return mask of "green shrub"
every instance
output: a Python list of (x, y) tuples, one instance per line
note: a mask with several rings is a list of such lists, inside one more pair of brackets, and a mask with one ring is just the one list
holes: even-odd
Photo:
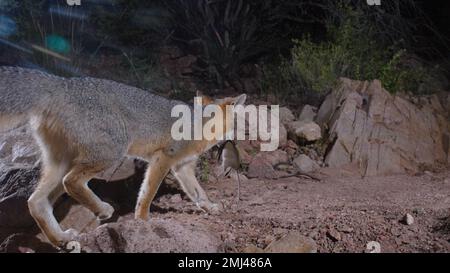
[(315, 42), (308, 36), (295, 41), (289, 58), (282, 58), (276, 66), (265, 66), (262, 80), (264, 92), (276, 94), (277, 98), (283, 101), (297, 99), (307, 103), (317, 103), (323, 95), (330, 91), (335, 85), (339, 77), (346, 77), (357, 80), (369, 80), (380, 79), (383, 85), (389, 92), (408, 91), (414, 93), (430, 93), (433, 88), (433, 71), (418, 63), (414, 65), (404, 65), (411, 56), (397, 44), (385, 45), (378, 40), (377, 29), (371, 27), (363, 11), (347, 6), (341, 6), (341, 14), (346, 14), (337, 26), (330, 21), (327, 30), (328, 40), (320, 42)]
[(379, 77), (382, 83), (384, 88), (392, 93), (401, 92), (410, 92), (421, 95), (428, 94), (441, 90), (444, 88), (441, 84), (439, 77), (442, 73), (441, 69), (437, 66), (432, 68), (428, 67), (420, 62), (420, 60), (415, 60), (412, 56), (408, 56), (406, 50), (400, 50), (393, 56), (389, 62), (382, 66)]
[(347, 53), (343, 47), (331, 43), (315, 44), (308, 39), (295, 41), (295, 45), (292, 51), (292, 67), (296, 73), (301, 77), (302, 82), (306, 84), (306, 87), (317, 93), (321, 93), (329, 91), (333, 87), (336, 80), (340, 75), (343, 75), (348, 67), (346, 63), (348, 52)]

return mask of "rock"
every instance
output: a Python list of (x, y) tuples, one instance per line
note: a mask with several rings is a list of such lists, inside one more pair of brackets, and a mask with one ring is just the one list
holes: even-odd
[(173, 203), (178, 203), (182, 202), (182, 198), (180, 194), (175, 194), (170, 197), (170, 201)]
[[(99, 219), (88, 209), (69, 198), (61, 203), (54, 211), (57, 218), (61, 219), (59, 223), (62, 229), (65, 230), (72, 228), (80, 232), (89, 232), (94, 230), (102, 224)], [(41, 238), (46, 241), (48, 239), (42, 235)]]
[(308, 237), (306, 237), (295, 231), (292, 231), (280, 239), (272, 242), (267, 247), (263, 252), (270, 253), (317, 253), (317, 246), (316, 242), (312, 239)]
[(322, 137), (321, 133), (321, 129), (319, 125), (313, 122), (303, 121), (295, 121), (288, 124), (288, 129), (289, 135), (293, 140), (297, 140), (297, 138), (303, 139), (307, 141), (314, 141), (318, 140)]
[(320, 126), (313, 122), (308, 122), (301, 126), (295, 130), (295, 133), (299, 138), (304, 139), (308, 141), (315, 141), (321, 139), (322, 135), (321, 134), (321, 130)]
[(291, 110), (286, 107), (281, 107), (279, 108), (279, 112), (280, 124), (281, 124), (285, 125), (295, 120), (295, 117)]
[(411, 214), (407, 213), (403, 218), (403, 221), (402, 222), (407, 225), (409, 225), (409, 226), (414, 224), (414, 218)]
[(327, 234), (327, 235), (332, 241), (336, 242), (341, 240), (341, 235), (336, 229), (332, 228), (328, 230), (326, 234)]
[(310, 173), (315, 171), (319, 169), (320, 167), (318, 163), (317, 163), (306, 155), (302, 154), (301, 153), (293, 162), (295, 167), (300, 171), (304, 173)]
[(254, 156), (248, 168), (247, 177), (250, 178), (259, 178), (274, 179), (280, 177), (280, 172), (274, 169), (274, 166), (281, 163), (286, 163), (290, 161), (286, 152), (279, 150), (271, 152), (261, 152)]
[(370, 176), (406, 173), (416, 173), (420, 171), (421, 167), (448, 164), (449, 160), (449, 130), (450, 124), (447, 114), (435, 96), (426, 96), (417, 98), (419, 105), (408, 99), (390, 94), (382, 88), (380, 81), (364, 82), (341, 79), (341, 84), (325, 100), (319, 110), (316, 120), (324, 128), (328, 128), (329, 142), (328, 152), (325, 158), (325, 162), (329, 167), (337, 168), (351, 164), (356, 166), (362, 176)]
[(93, 232), (79, 236), (79, 241), (83, 249), (89, 249), (90, 252), (113, 253), (207, 253), (221, 252), (221, 242), (215, 235), (204, 227), (185, 224), (173, 219), (152, 219), (151, 221), (127, 220), (123, 222), (111, 223), (100, 226)]
[(264, 250), (256, 246), (252, 245), (249, 245), (245, 247), (242, 251), (244, 253), (264, 253)]
[(25, 234), (17, 233), (19, 234), (12, 234), (1, 243), (0, 248), (0, 253), (34, 253), (38, 252), (45, 253), (55, 253), (59, 251), (51, 245), (43, 242), (34, 236), (33, 235)]
[(11, 130), (6, 133), (2, 133), (0, 136), (0, 169), (2, 166), (18, 168), (33, 168), (38, 166), (40, 158), (40, 151), (31, 135), (26, 128), (20, 128)]
[(302, 110), (299, 116), (299, 121), (314, 121), (314, 120), (317, 115), (317, 108), (310, 105), (305, 105)]
[(13, 147), (12, 151), (11, 160), (14, 163), (18, 163), (29, 164), (35, 167), (37, 162), (38, 162), (40, 153), (39, 152), (34, 145), (30, 145), (30, 143), (26, 144), (27, 143), (16, 143)]
[(34, 225), (34, 221), (29, 213), (27, 201), (34, 189), (39, 177), (39, 171), (36, 169), (27, 169), (5, 168), (0, 171), (0, 228), (15, 228), (28, 227)]

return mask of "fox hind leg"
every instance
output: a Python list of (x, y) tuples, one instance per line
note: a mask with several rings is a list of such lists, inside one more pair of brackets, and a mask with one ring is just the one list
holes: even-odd
[(34, 118), (31, 124), (33, 135), (40, 147), (42, 152), (42, 167), (40, 180), (36, 188), (28, 201), (28, 205), (30, 213), (42, 231), (53, 244), (58, 245), (71, 240), (76, 236), (76, 232), (72, 230), (63, 231), (59, 225), (53, 214), (53, 205), (60, 196), (64, 193), (64, 189), (62, 183), (63, 178), (69, 169), (72, 153), (71, 149), (67, 148), (65, 136), (59, 130), (55, 130), (55, 125), (51, 126), (38, 118)]
[(108, 168), (110, 166), (107, 164), (93, 164), (79, 164), (72, 167), (68, 174), (64, 177), (63, 182), (64, 187), (67, 193), (77, 201), (89, 209), (102, 220), (108, 219), (112, 216), (114, 212), (114, 208), (107, 203), (102, 201), (88, 186), (88, 182), (97, 174), (102, 171)]
[(53, 244), (60, 245), (73, 239), (77, 234), (72, 230), (63, 231), (59, 225), (53, 214), (53, 204), (57, 199), (57, 198), (63, 194), (62, 185), (62, 179), (68, 168), (63, 164), (55, 164), (48, 162), (44, 162), (40, 180), (35, 190), (28, 200), (28, 205), (30, 213), (35, 220), (42, 231)]

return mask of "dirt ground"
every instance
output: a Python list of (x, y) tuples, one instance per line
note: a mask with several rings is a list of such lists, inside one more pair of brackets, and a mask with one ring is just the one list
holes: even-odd
[[(450, 252), (450, 171), (435, 173), (426, 172), (417, 176), (399, 175), (385, 177), (359, 178), (343, 170), (331, 170), (323, 169), (319, 175), (322, 179), (320, 182), (305, 178), (293, 177), (275, 180), (263, 181), (256, 179), (242, 181), (240, 202), (236, 202), (236, 182), (230, 178), (204, 184), (205, 189), (213, 200), (222, 202), (226, 210), (220, 215), (209, 215), (197, 209), (182, 193), (168, 194), (160, 196), (156, 199), (152, 208), (152, 217), (161, 218), (171, 218), (187, 223), (200, 223), (212, 229), (225, 243), (225, 252), (242, 252), (249, 246), (264, 248), (271, 242), (281, 237), (292, 229), (314, 239), (317, 244), (318, 252), (365, 252), (368, 241), (380, 242), (382, 252)], [(408, 226), (403, 219), (407, 213), (414, 217), (414, 223)]]
[[(179, 223), (188, 227), (196, 226), (206, 230), (220, 241), (219, 251), (230, 252), (245, 252), (263, 249), (292, 231), (313, 239), (318, 253), (367, 252), (366, 246), (369, 242), (376, 241), (381, 245), (381, 252), (450, 252), (450, 170), (435, 173), (427, 172), (417, 175), (398, 175), (383, 177), (360, 178), (350, 170), (321, 169), (316, 175), (322, 181), (317, 181), (303, 177), (293, 177), (274, 180), (246, 179), (242, 176), (241, 187), (241, 200), (237, 203), (236, 196), (237, 182), (232, 178), (214, 179), (202, 184), (211, 199), (222, 204), (225, 210), (219, 215), (212, 215), (198, 209), (185, 195), (181, 190), (167, 183), (163, 184), (151, 208), (151, 222)], [(12, 241), (11, 246), (24, 246), (39, 252), (56, 251), (50, 245), (41, 243), (42, 236), (35, 236), (40, 231), (36, 227), (24, 231)], [(134, 203), (113, 197), (106, 201), (118, 204), (129, 204), (114, 217), (111, 222), (128, 223), (133, 217)], [(138, 188), (133, 188), (126, 194), (122, 182), (96, 184), (111, 193), (117, 187), (117, 191), (135, 201)], [(69, 227), (74, 227), (79, 218), (86, 214), (74, 214), (75, 220), (69, 221)], [(410, 214), (414, 221), (409, 226), (404, 220), (405, 214)], [(190, 242), (199, 238), (185, 238)], [(101, 196), (102, 190), (97, 188)], [(19, 230), (13, 231), (20, 234)]]

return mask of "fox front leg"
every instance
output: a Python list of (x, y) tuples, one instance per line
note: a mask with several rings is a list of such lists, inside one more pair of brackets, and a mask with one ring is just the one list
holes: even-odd
[(149, 220), (149, 212), (150, 206), (162, 181), (167, 174), (170, 169), (169, 161), (162, 152), (157, 153), (159, 154), (155, 154), (149, 162), (149, 165), (145, 175), (145, 177), (140, 189), (135, 211), (135, 219)]
[(223, 209), (219, 205), (210, 201), (206, 193), (200, 185), (195, 175), (195, 171), (196, 161), (192, 159), (190, 162), (184, 163), (173, 168), (172, 169), (173, 174), (180, 184), (184, 191), (193, 202), (199, 207), (206, 210), (211, 213), (217, 214)]

